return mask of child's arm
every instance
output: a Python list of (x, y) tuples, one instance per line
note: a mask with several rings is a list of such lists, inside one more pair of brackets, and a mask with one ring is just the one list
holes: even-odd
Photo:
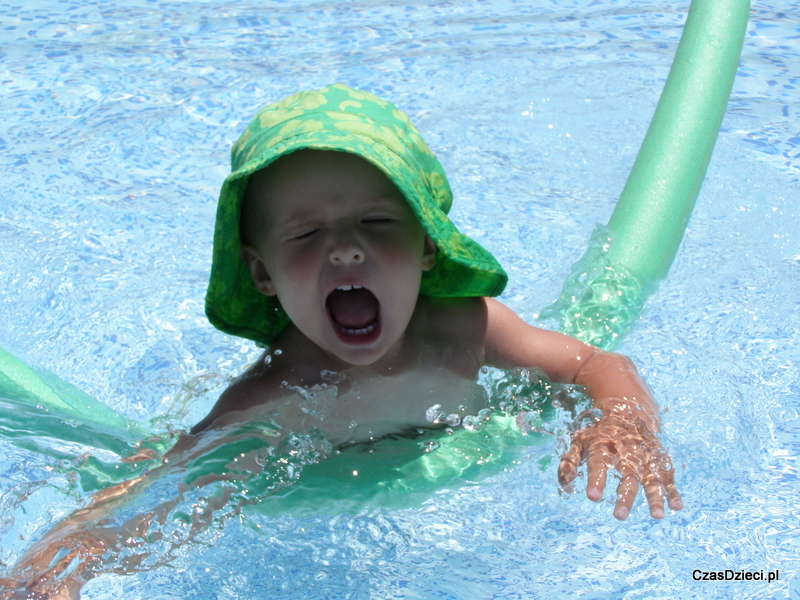
[[(123, 524), (114, 526), (107, 523), (109, 517), (144, 491), (172, 467), (171, 461), (185, 454), (190, 458), (199, 438), (183, 435), (165, 455), (162, 465), (153, 468), (148, 473), (101, 490), (93, 494), (88, 504), (57, 523), (19, 559), (8, 577), (0, 577), (0, 600), (16, 598), (31, 598), (63, 600), (78, 598), (81, 586), (99, 570), (107, 566), (103, 555), (118, 547), (130, 544), (137, 545), (144, 542), (147, 528), (159, 511), (165, 514), (179, 500), (173, 500), (163, 503), (152, 511), (135, 517)], [(124, 565), (114, 565), (115, 570), (125, 571)]]
[[(163, 525), (171, 510), (183, 502), (186, 492), (212, 483), (243, 479), (241, 474), (226, 469), (201, 468), (196, 471), (199, 475), (187, 483), (186, 478), (191, 463), (230, 441), (235, 443), (237, 436), (223, 437), (219, 435), (196, 436), (181, 434), (174, 446), (162, 458), (161, 464), (133, 479), (108, 487), (93, 494), (89, 503), (55, 524), (21, 556), (9, 574), (0, 578), (0, 600), (27, 598), (66, 600), (78, 598), (81, 586), (99, 573), (111, 571), (121, 573), (136, 572), (139, 562), (152, 553), (147, 544), (161, 539), (160, 531), (148, 531), (151, 525)], [(173, 478), (165, 484), (171, 488), (174, 484), (174, 493), (164, 500), (157, 493), (153, 502), (147, 502), (148, 509), (122, 522), (117, 516), (121, 510), (165, 476)], [(192, 514), (192, 524), (184, 540), (172, 535), (171, 544), (181, 544), (211, 524), (210, 513)], [(250, 438), (258, 433), (250, 431), (239, 437)], [(118, 553), (127, 554), (124, 560), (119, 559)]]
[(681, 510), (682, 503), (674, 482), (674, 471), (669, 457), (655, 435), (659, 430), (658, 408), (631, 361), (624, 356), (605, 352), (565, 335), (529, 326), (509, 309), (495, 300), (486, 299), (486, 316), (485, 359), (487, 364), (500, 368), (522, 367), (542, 369), (553, 382), (581, 384), (600, 414), (596, 422), (574, 434), (570, 450), (562, 457), (559, 472), (559, 482), (568, 490), (577, 475), (577, 467), (586, 460), (588, 470), (587, 495), (592, 501), (599, 501), (605, 488), (607, 471), (614, 467), (621, 475), (614, 514), (619, 519), (626, 519), (641, 483), (644, 488), (652, 518), (664, 517), (664, 496), (673, 510)]
[[(0, 600), (16, 598), (50, 598), (60, 600), (77, 598), (82, 585), (100, 572), (135, 570), (137, 563), (152, 551), (147, 547), (151, 539), (161, 540), (160, 532), (147, 531), (153, 523), (163, 525), (172, 510), (183, 502), (186, 492), (218, 482), (242, 481), (254, 473), (247, 467), (237, 468), (231, 464), (246, 456), (242, 451), (258, 453), (260, 448), (278, 448), (286, 433), (302, 431), (304, 413), (288, 400), (282, 415), (246, 413), (246, 403), (240, 402), (242, 389), (253, 384), (251, 380), (242, 379), (224, 392), (223, 410), (210, 428), (215, 430), (204, 435), (181, 434), (174, 445), (161, 459), (161, 463), (139, 476), (96, 492), (88, 504), (57, 523), (18, 560), (8, 577), (0, 577)], [(163, 483), (169, 488), (174, 485), (174, 493), (165, 500), (157, 493), (146, 511), (118, 524), (118, 516), (120, 510), (165, 477), (170, 478)], [(214, 506), (208, 502), (203, 513), (193, 514), (186, 541), (212, 523)], [(123, 563), (118, 563), (114, 551), (132, 552)], [(218, 499), (225, 503), (229, 491), (224, 484)], [(171, 544), (183, 543), (182, 539), (172, 536)], [(253, 421), (244, 420), (244, 415), (254, 417)], [(251, 440), (261, 440), (254, 447)]]
[(27, 598), (66, 600), (78, 598), (81, 586), (93, 575), (92, 570), (103, 564), (102, 555), (118, 545), (120, 539), (132, 539), (143, 534), (137, 531), (143, 523), (146, 530), (147, 514), (137, 522), (128, 523), (118, 529), (104, 528), (98, 524), (129, 498), (129, 494), (136, 495), (136, 487), (140, 488), (145, 477), (141, 476), (105, 489), (95, 494), (89, 504), (58, 523), (47, 532), (44, 538), (32, 546), (19, 560), (7, 578), (0, 578), (0, 599)]

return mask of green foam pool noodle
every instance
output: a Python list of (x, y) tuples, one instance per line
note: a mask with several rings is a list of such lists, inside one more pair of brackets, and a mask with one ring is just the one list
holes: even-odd
[(657, 108), (626, 184), (609, 222), (614, 241), (609, 250), (609, 261), (627, 268), (644, 282), (645, 293), (650, 285), (666, 275), (679, 246), (704, 179), (730, 95), (741, 51), (749, 13), (750, 0), (693, 0), (679, 46)]
[(49, 372), (35, 371), (23, 362), (0, 347), (0, 391), (7, 400), (23, 401), (34, 406), (39, 406), (44, 410), (55, 410), (65, 417), (79, 420), (83, 423), (93, 422), (124, 429), (135, 428), (131, 421), (104, 404), (96, 400)]
[(564, 332), (609, 350), (637, 318), (647, 296), (657, 282), (665, 276), (677, 252), (706, 173), (726, 108), (738, 64), (749, 14), (750, 0), (693, 0), (683, 33), (662, 94), (634, 165), (607, 227), (596, 231), (585, 256), (575, 265), (558, 301), (542, 313), (542, 318), (558, 317)]

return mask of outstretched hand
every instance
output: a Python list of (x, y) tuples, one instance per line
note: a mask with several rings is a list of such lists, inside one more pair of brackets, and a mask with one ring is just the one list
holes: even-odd
[(570, 448), (562, 457), (558, 473), (560, 485), (564, 491), (572, 492), (572, 485), (578, 474), (578, 467), (585, 462), (587, 470), (587, 497), (596, 503), (602, 499), (609, 469), (616, 469), (620, 475), (614, 512), (616, 519), (623, 520), (628, 516), (641, 484), (649, 504), (651, 517), (659, 519), (664, 517), (664, 498), (672, 510), (680, 510), (683, 506), (680, 495), (674, 483), (674, 469), (670, 458), (651, 429), (645, 422), (631, 414), (605, 413), (593, 423), (573, 433)]

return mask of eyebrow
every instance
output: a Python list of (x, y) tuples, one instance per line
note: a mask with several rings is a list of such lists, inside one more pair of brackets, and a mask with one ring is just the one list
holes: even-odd
[(278, 229), (290, 229), (304, 226), (304, 225), (319, 219), (318, 218), (318, 212), (311, 210), (298, 210), (300, 211), (290, 213), (281, 220), (276, 219), (272, 219), (273, 226)]
[[(402, 210), (391, 193), (380, 190), (368, 197), (361, 205), (361, 209), (384, 208), (388, 208)], [(312, 220), (319, 214), (317, 210), (298, 207), (293, 209), (285, 220), (279, 224), (281, 225)], [(401, 194), (400, 201), (404, 206), (409, 204)]]

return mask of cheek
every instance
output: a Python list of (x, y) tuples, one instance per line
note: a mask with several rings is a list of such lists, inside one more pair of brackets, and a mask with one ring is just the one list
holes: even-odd
[(319, 259), (315, 253), (308, 251), (298, 252), (281, 252), (276, 255), (272, 267), (274, 273), (273, 278), (278, 294), (304, 290), (317, 280), (316, 274), (319, 264)]
[(395, 232), (393, 235), (382, 238), (381, 243), (384, 249), (384, 253), (389, 259), (398, 264), (413, 270), (421, 269), (424, 250), (424, 234), (421, 229), (417, 230), (408, 230)]

